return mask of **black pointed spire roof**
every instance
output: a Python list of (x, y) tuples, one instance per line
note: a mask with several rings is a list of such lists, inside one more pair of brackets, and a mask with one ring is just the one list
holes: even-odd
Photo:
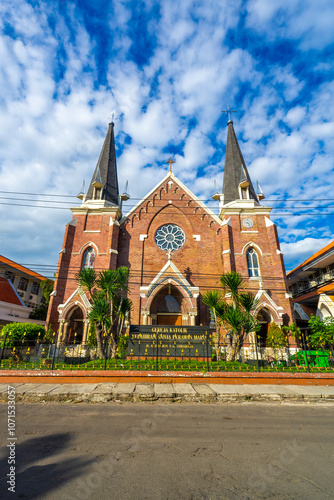
[(119, 192), (118, 187), (117, 170), (115, 149), (114, 130), (114, 123), (110, 123), (108, 129), (100, 155), (91, 181), (89, 187), (85, 201), (94, 199), (94, 184), (101, 186), (101, 199), (110, 202), (115, 205), (118, 205), (118, 198)]
[(249, 193), (249, 198), (255, 200), (258, 204), (258, 200), (244, 160), (237, 140), (233, 126), (233, 122), (229, 119), (228, 124), (228, 129), (225, 160), (223, 184), (224, 204), (226, 204), (241, 198), (239, 187), (248, 187)]

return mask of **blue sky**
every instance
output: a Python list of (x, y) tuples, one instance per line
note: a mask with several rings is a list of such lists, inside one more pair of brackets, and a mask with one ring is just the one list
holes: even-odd
[[(69, 207), (78, 204), (76, 197), (84, 177), (89, 182), (97, 160), (112, 112), (116, 111), (115, 125), (120, 189), (129, 181), (129, 209), (167, 173), (165, 161), (172, 153), (176, 161), (173, 172), (201, 199), (210, 201), (215, 179), (220, 190), (222, 185), (227, 121), (220, 111), (228, 105), (239, 112), (233, 116), (235, 130), (253, 182), (258, 180), (266, 197), (262, 203), (274, 207), (272, 218), (278, 224), (281, 246), (288, 271), (333, 239), (334, 80), (333, 76), (334, 12), (332, 0), (298, 0), (198, 1), (184, 0), (106, 1), (40, 1), (8, 0), (0, 5), (0, 208), (1, 254), (50, 276), (56, 266), (66, 224), (71, 218)], [(215, 201), (207, 204), (215, 211)]]

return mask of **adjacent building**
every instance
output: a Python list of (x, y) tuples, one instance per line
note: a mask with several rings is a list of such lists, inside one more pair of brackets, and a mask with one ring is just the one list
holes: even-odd
[(314, 254), (294, 269), (287, 274), (289, 289), (293, 299), (293, 304), (296, 321), (299, 326), (307, 326), (307, 321), (311, 315), (320, 316), (321, 318), (334, 317), (334, 241), (322, 249)]
[(270, 218), (271, 208), (260, 203), (264, 197), (260, 189), (255, 190), (250, 177), (236, 137), (232, 120), (228, 125), (223, 189), (212, 196), (217, 205), (216, 214), (182, 183), (172, 171), (173, 160), (168, 161), (170, 168), (166, 175), (157, 182), (156, 186), (127, 213), (123, 212), (122, 205), (130, 196), (126, 193), (120, 194), (118, 187), (114, 132), (114, 124), (110, 123), (100, 155), (87, 192), (78, 194), (81, 205), (72, 209), (72, 220), (67, 224), (47, 321), (66, 340), (71, 340), (75, 332), (77, 340), (86, 340), (88, 336), (90, 303), (84, 291), (78, 286), (75, 275), (83, 267), (93, 268), (97, 271), (127, 265), (131, 271), (130, 293), (133, 304), (132, 324), (185, 325), (210, 325), (210, 312), (200, 299), (205, 290), (219, 288), (219, 278), (224, 273), (235, 270), (245, 278), (246, 289), (251, 291), (260, 299), (256, 313), (262, 325), (261, 335), (264, 345), (269, 323), (288, 324), (293, 318), (282, 254), (275, 225)]
[(0, 277), (6, 279), (11, 282), (15, 291), (16, 291), (24, 305), (34, 310), (40, 305), (42, 298), (42, 290), (40, 284), (47, 278), (5, 257), (0, 255)]
[(46, 278), (25, 267), (20, 265), (6, 257), (0, 256), (0, 326), (13, 322), (29, 322), (33, 323), (44, 324), (46, 321), (41, 321), (29, 319), (30, 313), (40, 305), (42, 298), (42, 290), (40, 286), (41, 281), (45, 280)]

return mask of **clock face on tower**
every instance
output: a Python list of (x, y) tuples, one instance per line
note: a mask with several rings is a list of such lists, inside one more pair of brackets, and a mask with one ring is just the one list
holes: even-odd
[(244, 227), (249, 228), (253, 227), (254, 223), (252, 219), (250, 218), (245, 218), (242, 223)]
[(156, 231), (155, 236), (155, 241), (158, 247), (163, 250), (169, 251), (173, 251), (177, 250), (183, 246), (185, 241), (185, 235), (183, 231), (179, 226), (172, 224), (167, 224), (162, 226)]

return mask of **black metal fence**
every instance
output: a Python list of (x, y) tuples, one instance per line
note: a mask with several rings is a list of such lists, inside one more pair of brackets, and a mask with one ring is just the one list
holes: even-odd
[(295, 343), (279, 348), (270, 348), (262, 344), (259, 338), (255, 337), (253, 342), (246, 342), (243, 346), (233, 345), (230, 339), (225, 339), (216, 345), (212, 334), (200, 339), (191, 339), (192, 348), (181, 347), (172, 341), (152, 342), (152, 348), (148, 349), (146, 342), (139, 341), (135, 350), (127, 345), (126, 337), (119, 343), (115, 357), (111, 357), (111, 343), (104, 342), (100, 350), (96, 346), (89, 343), (78, 342), (66, 343), (57, 341), (56, 336), (48, 342), (28, 340), (14, 341), (9, 334), (0, 344), (0, 369), (5, 370), (135, 370), (163, 371), (167, 370), (176, 371), (300, 371), (317, 372), (321, 371), (330, 372), (334, 371), (334, 351), (333, 346), (322, 343), (316, 346), (310, 344), (307, 331), (303, 331)]

